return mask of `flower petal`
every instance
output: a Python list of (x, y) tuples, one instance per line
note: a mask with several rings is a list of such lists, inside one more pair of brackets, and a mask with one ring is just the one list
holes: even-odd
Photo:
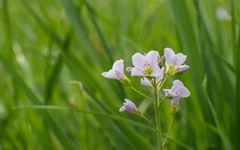
[(148, 76), (156, 77), (160, 76), (161, 72), (160, 67), (157, 65), (155, 65), (153, 69), (153, 73), (152, 71), (151, 75)]
[(117, 70), (113, 70), (115, 71), (115, 75), (117, 79), (121, 79), (124, 78), (124, 72), (119, 71)]
[(167, 66), (170, 64), (172, 64), (172, 60), (175, 55), (174, 51), (170, 48), (165, 48), (164, 51), (164, 55), (166, 62), (165, 62)]
[(157, 82), (158, 81), (162, 80), (162, 79), (164, 75), (164, 68), (160, 69), (160, 68), (157, 64), (153, 69), (153, 73), (151, 75), (152, 77), (156, 77)]
[(112, 69), (114, 69), (120, 71), (120, 72), (124, 72), (124, 60), (120, 59), (116, 61), (115, 61), (112, 67)]
[(123, 112), (127, 110), (126, 109), (125, 106), (122, 106), (119, 110), (119, 112)]
[(185, 86), (182, 90), (182, 94), (181, 92), (180, 97), (186, 98), (190, 96), (190, 92)]
[(152, 86), (150, 82), (147, 78), (141, 78), (141, 84), (145, 86), (151, 87)]
[(174, 107), (178, 105), (180, 100), (180, 97), (176, 97), (171, 100), (171, 105)]
[(177, 96), (171, 89), (163, 89), (164, 92), (166, 96), (171, 97), (173, 98)]
[(177, 67), (178, 67), (183, 64), (186, 60), (187, 56), (182, 54), (183, 53), (179, 53), (175, 55), (172, 60), (172, 64)]
[(181, 91), (181, 90), (184, 86), (182, 82), (183, 81), (178, 80), (174, 80), (173, 83), (172, 90), (176, 91), (177, 92)]
[(188, 70), (189, 68), (189, 66), (187, 65), (182, 65), (178, 67), (179, 74), (180, 73), (182, 73)]
[(163, 79), (165, 68), (164, 67), (160, 69), (160, 74), (161, 75), (157, 76), (157, 82), (161, 81)]
[(159, 53), (158, 52), (158, 51), (151, 50), (153, 51), (148, 52), (146, 56), (147, 63), (150, 64), (151, 67), (155, 67), (153, 66), (158, 65), (158, 61), (160, 57)]
[(132, 57), (132, 62), (135, 67), (141, 67), (139, 68), (144, 67), (145, 61), (145, 56), (140, 53), (135, 53)]
[(144, 74), (144, 70), (139, 68), (135, 68), (137, 67), (133, 68), (132, 68), (131, 72), (131, 76), (146, 76)]
[(103, 77), (113, 79), (118, 79), (118, 75), (117, 77), (115, 70), (112, 69), (107, 72), (103, 72), (102, 75)]
[(124, 104), (123, 104), (126, 109), (126, 111), (131, 112), (135, 112), (137, 109), (136, 105), (130, 100), (129, 99), (125, 99), (125, 100)]

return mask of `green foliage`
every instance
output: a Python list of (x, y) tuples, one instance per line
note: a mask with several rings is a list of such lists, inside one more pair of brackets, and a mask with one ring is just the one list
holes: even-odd
[[(85, 150), (90, 149), (132, 149), (141, 150), (154, 149), (157, 145), (152, 126), (142, 119), (125, 113), (121, 115), (118, 111), (124, 98), (129, 98), (138, 104), (141, 111), (148, 109), (146, 116), (153, 120), (153, 109), (141, 95), (115, 81), (109, 81), (101, 76), (101, 72), (108, 70), (114, 60), (123, 58), (127, 67), (131, 65), (130, 56), (138, 51), (143, 52), (154, 49), (163, 54), (163, 48), (170, 47), (189, 56), (187, 62), (190, 66), (190, 71), (185, 73), (182, 78), (185, 84), (191, 90), (191, 96), (186, 100), (181, 102), (179, 111), (175, 117), (169, 140), (165, 146), (169, 149), (240, 149), (240, 124), (239, 120), (240, 110), (240, 15), (240, 0), (234, 0), (144, 0), (113, 1), (109, 0), (78, 1), (74, 0), (34, 0), (0, 0), (0, 75), (2, 79), (0, 83), (0, 149), (81, 149)], [(163, 132), (167, 132), (167, 127), (170, 120), (170, 103), (166, 99), (161, 106), (161, 119)], [(147, 94), (151, 94), (147, 88), (140, 88), (139, 81), (132, 79), (133, 86)], [(224, 8), (229, 16), (221, 19), (215, 12), (220, 8)]]

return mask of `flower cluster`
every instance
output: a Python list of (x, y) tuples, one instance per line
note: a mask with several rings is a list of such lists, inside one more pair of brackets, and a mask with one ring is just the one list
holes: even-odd
[[(175, 75), (180, 74), (188, 70), (189, 66), (185, 64), (187, 56), (181, 53), (175, 54), (171, 48), (164, 48), (164, 56), (161, 57), (158, 51), (152, 50), (146, 54), (136, 53), (132, 56), (132, 62), (133, 66), (126, 68), (127, 72), (132, 76), (141, 77), (140, 82), (142, 85), (150, 87), (154, 89), (158, 92), (160, 91), (165, 81), (170, 77)], [(173, 84), (171, 89), (164, 89), (162, 90), (165, 94), (168, 99), (170, 97), (172, 110), (175, 112), (178, 104), (181, 98), (187, 98), (190, 94), (189, 90), (186, 88), (180, 80), (173, 80)], [(131, 83), (130, 81), (124, 72), (124, 60), (120, 59), (115, 61), (112, 67), (109, 71), (101, 73), (103, 74), (101, 75), (107, 78), (119, 80), (123, 84), (131, 87)], [(129, 112), (135, 114), (140, 114), (140, 113), (136, 106), (132, 101), (126, 99), (119, 111), (122, 112)]]

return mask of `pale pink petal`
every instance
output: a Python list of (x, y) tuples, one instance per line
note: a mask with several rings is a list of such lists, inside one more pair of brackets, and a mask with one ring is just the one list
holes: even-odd
[(185, 86), (183, 85), (182, 81), (178, 80), (174, 80), (173, 83), (173, 87), (176, 87), (171, 89), (177, 90), (177, 91), (183, 87)]
[(175, 55), (174, 51), (170, 48), (165, 48), (164, 51), (164, 55), (166, 62), (165, 61), (166, 65), (172, 64), (172, 60)]
[(124, 72), (124, 60), (120, 59), (116, 61), (115, 61), (112, 67), (112, 69), (114, 69), (120, 71), (120, 72)]
[(146, 78), (141, 78), (141, 84), (145, 86), (151, 87), (152, 86), (150, 81)]
[(122, 72), (117, 70), (113, 70), (115, 71), (115, 75), (117, 79), (125, 78), (124, 77), (124, 72)]
[(180, 97), (186, 98), (190, 96), (190, 92), (185, 86), (182, 90), (182, 94), (181, 92)]
[(189, 68), (189, 66), (187, 65), (182, 65), (178, 67), (179, 74), (180, 73), (182, 73), (188, 70)]
[(156, 79), (158, 83), (160, 81), (163, 79), (165, 69), (163, 68), (161, 68), (160, 71), (160, 75), (158, 76), (157, 77)]
[(125, 106), (122, 106), (119, 110), (119, 112), (123, 112), (127, 110), (126, 109)]
[(187, 56), (182, 54), (183, 53), (179, 53), (177, 54), (176, 54), (172, 60), (172, 64), (177, 67), (178, 67), (183, 64), (186, 60)]
[(102, 75), (104, 77), (112, 79), (118, 79), (118, 75), (117, 77), (115, 70), (112, 69), (107, 72), (103, 72)]
[(123, 103), (123, 107), (122, 107), (119, 109), (125, 111), (129, 112), (133, 112), (137, 111), (137, 107), (136, 106), (133, 102), (128, 99), (125, 99), (125, 102)]
[(131, 76), (144, 76), (144, 70), (140, 68), (132, 68), (131, 72)]
[(180, 97), (176, 97), (171, 100), (171, 105), (174, 107), (178, 105), (180, 100)]
[(159, 66), (157, 65), (155, 65), (153, 69), (153, 73), (149, 76), (156, 77), (157, 77), (161, 75), (161, 70)]
[(173, 97), (171, 98), (178, 96), (170, 89), (163, 89), (164, 92), (166, 96), (171, 97)]
[(149, 63), (151, 67), (155, 67), (153, 66), (158, 65), (158, 60), (160, 57), (159, 53), (157, 51), (153, 51), (153, 50), (149, 52), (148, 52), (146, 56), (146, 61), (147, 59), (148, 65)]
[(135, 53), (132, 57), (132, 62), (135, 67), (138, 67), (143, 68), (145, 63), (145, 56), (140, 53)]

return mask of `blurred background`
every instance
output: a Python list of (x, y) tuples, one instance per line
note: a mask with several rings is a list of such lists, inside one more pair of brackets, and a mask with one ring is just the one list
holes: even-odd
[[(180, 103), (179, 110), (175, 116), (173, 125), (167, 145), (167, 149), (197, 149), (201, 150), (240, 149), (240, 35), (239, 31), (240, 15), (240, 0), (234, 0), (114, 0), (11, 0), (0, 0), (0, 106), (0, 149), (7, 150), (32, 150), (53, 149), (112, 150), (139, 150), (156, 149), (155, 133), (149, 128), (149, 124), (140, 118), (126, 113), (119, 113), (118, 110), (121, 106), (124, 98), (128, 98), (134, 101), (149, 119), (153, 119), (153, 109), (145, 99), (127, 87), (122, 86), (118, 81), (102, 78), (101, 73), (110, 69), (115, 59), (125, 59), (125, 66), (131, 66), (131, 56), (138, 51), (144, 53), (152, 49), (158, 50), (162, 57), (164, 47), (171, 47), (177, 52), (182, 52), (188, 56), (187, 62), (190, 66), (190, 70), (179, 77), (191, 91), (191, 96)], [(166, 133), (171, 114), (169, 101), (165, 100), (161, 107), (161, 117), (163, 132)], [(149, 88), (140, 86), (139, 79), (130, 78), (134, 86), (147, 95), (151, 95)], [(170, 88), (173, 78), (166, 83), (166, 88)]]

